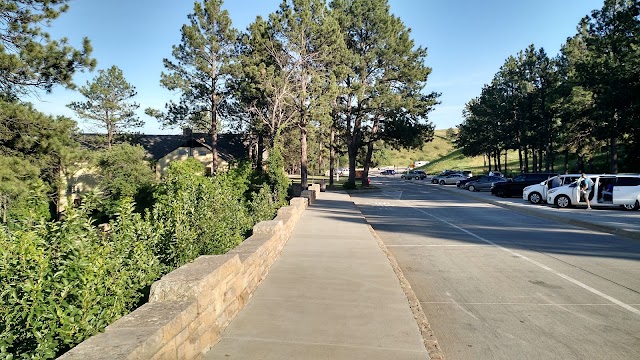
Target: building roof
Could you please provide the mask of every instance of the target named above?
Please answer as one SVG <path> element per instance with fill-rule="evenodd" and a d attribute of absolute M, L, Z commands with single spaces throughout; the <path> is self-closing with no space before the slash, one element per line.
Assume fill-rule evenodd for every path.
<path fill-rule="evenodd" d="M 142 146 L 149 155 L 155 160 L 159 160 L 176 149 L 182 147 L 205 147 L 212 150 L 212 140 L 210 135 L 205 133 L 192 133 L 194 134 L 170 135 L 157 135 L 137 134 L 127 135 L 118 140 L 118 142 L 125 142 Z M 229 162 L 241 159 L 246 157 L 247 151 L 241 134 L 235 134 L 224 133 L 218 134 L 217 143 L 218 156 L 224 161 Z M 97 148 L 104 147 L 99 145 L 106 136 L 105 134 L 80 134 L 80 141 L 83 145 L 89 148 Z"/>

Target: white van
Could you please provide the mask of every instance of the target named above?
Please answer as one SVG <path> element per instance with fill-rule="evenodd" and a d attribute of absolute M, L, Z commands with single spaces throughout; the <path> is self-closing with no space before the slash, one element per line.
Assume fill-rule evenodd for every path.
<path fill-rule="evenodd" d="M 622 175 L 604 174 L 602 175 L 587 175 L 593 181 L 594 186 L 589 196 L 590 203 L 592 207 L 623 207 L 630 210 L 636 210 L 640 208 L 640 175 Z M 547 193 L 547 203 L 556 205 L 561 208 L 579 205 L 586 205 L 586 201 L 580 198 L 580 191 L 577 180 L 571 184 L 548 190 Z"/>
<path fill-rule="evenodd" d="M 580 178 L 582 174 L 563 174 L 556 176 L 552 177 L 538 184 L 528 186 L 523 189 L 523 200 L 527 200 L 533 204 L 540 204 L 547 201 L 547 191 L 553 188 L 561 186 L 570 184 Z"/>

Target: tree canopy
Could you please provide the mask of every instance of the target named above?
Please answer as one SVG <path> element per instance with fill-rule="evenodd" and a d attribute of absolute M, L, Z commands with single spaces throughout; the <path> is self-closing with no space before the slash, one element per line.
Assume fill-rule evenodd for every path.
<path fill-rule="evenodd" d="M 138 118 L 135 112 L 139 107 L 139 104 L 131 101 L 137 94 L 134 86 L 128 83 L 124 77 L 123 72 L 115 65 L 106 70 L 99 70 L 97 76 L 90 82 L 88 81 L 85 86 L 81 87 L 79 91 L 87 100 L 83 102 L 73 102 L 67 105 L 71 109 L 80 117 L 96 124 L 106 130 L 108 145 L 110 148 L 113 143 L 115 135 L 125 130 L 143 126 L 144 122 Z"/>
<path fill-rule="evenodd" d="M 56 85 L 60 85 L 70 88 L 74 88 L 73 77 L 75 73 L 86 69 L 91 70 L 96 66 L 96 60 L 91 58 L 92 47 L 88 38 L 84 39 L 81 49 L 75 49 L 68 43 L 68 39 L 64 38 L 57 40 L 52 39 L 48 33 L 43 30 L 43 26 L 48 26 L 61 14 L 68 10 L 68 0 L 0 0 L 0 75 L 0 95 L 17 97 L 35 89 L 50 91 Z"/>

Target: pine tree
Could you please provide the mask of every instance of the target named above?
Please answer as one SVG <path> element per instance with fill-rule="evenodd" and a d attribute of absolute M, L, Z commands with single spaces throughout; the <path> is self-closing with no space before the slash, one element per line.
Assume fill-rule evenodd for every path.
<path fill-rule="evenodd" d="M 73 102 L 67 105 L 71 109 L 80 117 L 89 121 L 97 124 L 106 130 L 109 148 L 112 146 L 115 135 L 127 129 L 140 127 L 145 123 L 136 116 L 135 112 L 139 106 L 137 103 L 129 101 L 137 94 L 134 87 L 126 81 L 122 71 L 115 65 L 106 70 L 99 70 L 98 75 L 79 90 L 82 95 L 88 100 L 84 102 Z"/>
<path fill-rule="evenodd" d="M 230 83 L 235 55 L 235 49 L 238 33 L 233 27 L 228 11 L 221 9 L 223 0 L 206 0 L 194 3 L 194 12 L 188 16 L 189 24 L 183 25 L 181 32 L 181 44 L 173 46 L 172 54 L 176 62 L 164 58 L 164 65 L 167 72 L 161 74 L 161 85 L 170 90 L 180 90 L 181 97 L 178 103 L 171 101 L 166 106 L 166 113 L 151 109 L 146 109 L 146 113 L 159 119 L 167 126 L 191 127 L 195 129 L 208 129 L 212 140 L 213 160 L 212 169 L 214 173 L 218 164 L 217 141 L 220 119 L 231 112 L 233 105 Z"/>

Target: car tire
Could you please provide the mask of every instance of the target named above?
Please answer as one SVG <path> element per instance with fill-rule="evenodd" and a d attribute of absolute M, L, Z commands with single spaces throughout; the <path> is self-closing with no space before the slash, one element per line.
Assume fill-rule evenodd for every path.
<path fill-rule="evenodd" d="M 640 204 L 639 201 L 634 202 L 636 203 L 630 205 L 628 204 L 623 205 L 623 209 L 624 208 L 627 210 L 638 210 L 640 208 Z"/>
<path fill-rule="evenodd" d="M 475 186 L 474 185 L 470 185 L 468 188 L 469 191 L 475 192 L 476 190 Z"/>
<path fill-rule="evenodd" d="M 437 179 L 433 179 L 432 182 L 432 184 L 437 184 L 438 182 L 438 180 Z"/>
<path fill-rule="evenodd" d="M 495 195 L 502 198 L 506 197 L 505 194 L 504 190 L 500 189 L 499 189 L 495 191 Z"/>
<path fill-rule="evenodd" d="M 539 204 L 542 202 L 542 198 L 541 194 L 537 192 L 534 192 L 529 195 L 528 200 L 533 204 Z"/>
<path fill-rule="evenodd" d="M 445 181 L 444 180 L 440 180 L 439 184 L 441 185 L 445 185 Z"/>
<path fill-rule="evenodd" d="M 571 201 L 569 197 L 565 195 L 559 195 L 555 200 L 555 205 L 559 208 L 567 208 L 571 206 Z"/>

